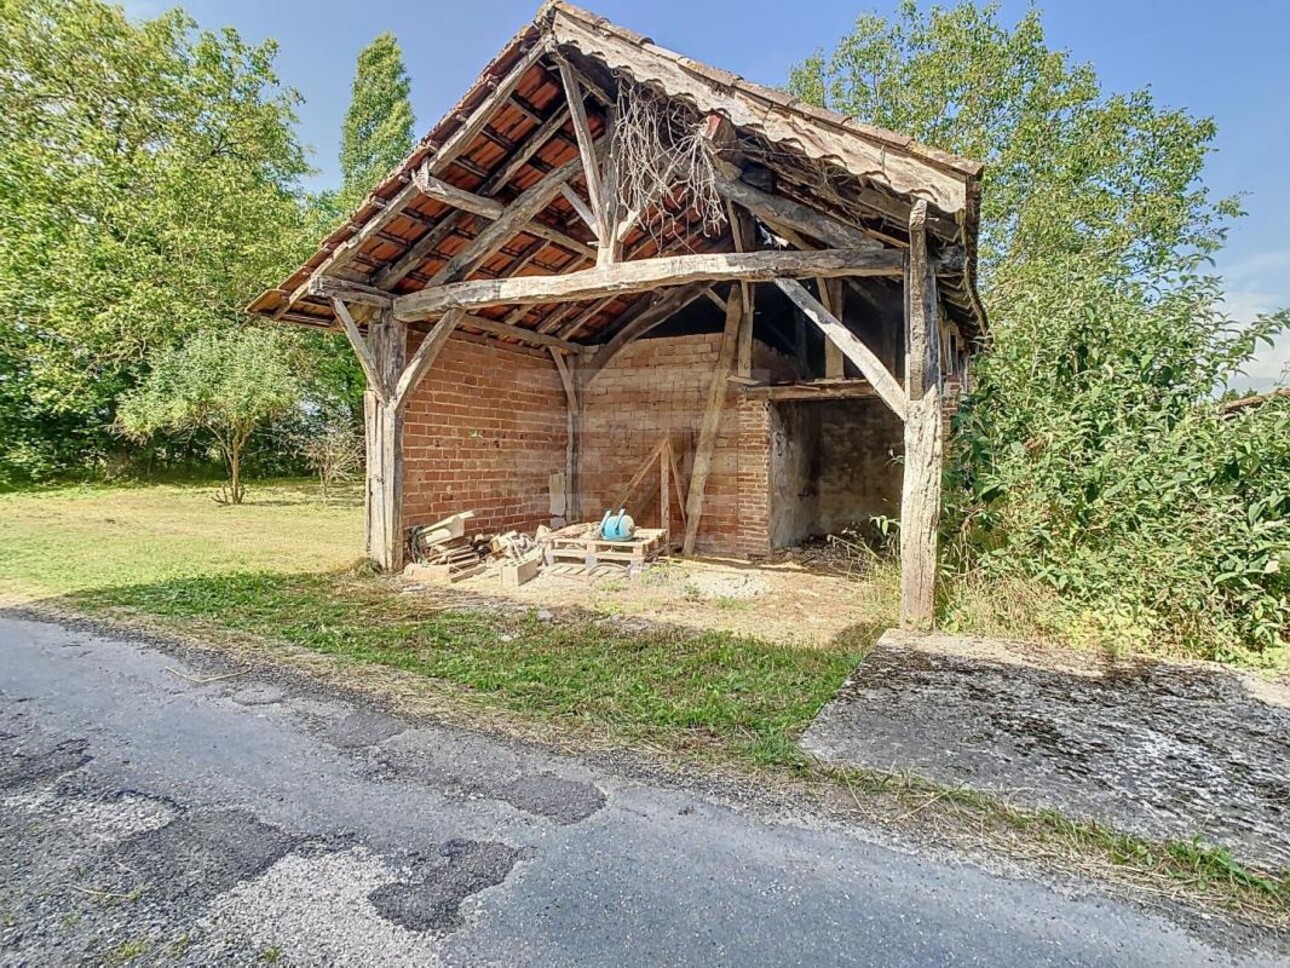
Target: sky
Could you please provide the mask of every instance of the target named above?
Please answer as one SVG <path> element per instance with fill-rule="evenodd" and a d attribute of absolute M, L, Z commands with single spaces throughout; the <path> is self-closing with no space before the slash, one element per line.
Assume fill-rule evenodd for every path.
<path fill-rule="evenodd" d="M 1049 43 L 1094 66 L 1108 92 L 1150 87 L 1162 103 L 1216 119 L 1219 132 L 1205 178 L 1216 197 L 1242 192 L 1247 216 L 1235 225 L 1217 265 L 1225 280 L 1228 311 L 1238 320 L 1290 304 L 1290 192 L 1281 171 L 1290 155 L 1290 61 L 1283 46 L 1290 31 L 1290 2 L 1278 0 L 1049 0 L 1040 3 Z M 540 0 L 364 0 L 189 0 L 182 4 L 203 27 L 233 26 L 250 42 L 274 38 L 281 45 L 277 65 L 281 80 L 306 98 L 299 111 L 302 139 L 314 149 L 315 187 L 338 184 L 339 135 L 358 51 L 380 32 L 393 31 L 404 47 L 419 135 L 430 129 L 502 46 L 536 11 Z M 580 5 L 650 36 L 657 43 L 767 85 L 783 85 L 793 65 L 819 48 L 831 49 L 863 12 L 891 13 L 897 0 L 651 0 L 579 0 Z M 1290 363 L 1289 335 L 1261 352 L 1244 383 L 1267 390 Z M 153 16 L 175 4 L 158 0 L 125 0 L 126 10 L 134 17 Z M 1003 0 L 1003 14 L 1010 22 L 1025 12 L 1029 3 Z"/>

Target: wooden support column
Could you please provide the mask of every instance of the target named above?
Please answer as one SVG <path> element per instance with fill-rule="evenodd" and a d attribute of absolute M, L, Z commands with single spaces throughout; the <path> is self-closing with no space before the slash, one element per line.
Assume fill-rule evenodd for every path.
<path fill-rule="evenodd" d="M 728 390 L 728 381 L 736 354 L 739 330 L 744 318 L 741 286 L 737 284 L 731 286 L 727 301 L 727 310 L 724 330 L 717 363 L 714 369 L 689 484 L 686 505 L 686 521 L 682 552 L 687 555 L 693 554 L 701 518 L 706 487 L 719 433 L 721 419 Z"/>
<path fill-rule="evenodd" d="M 460 312 L 447 313 L 425 337 L 410 361 L 406 359 L 407 325 L 386 308 L 369 324 L 366 339 L 343 301 L 333 297 L 333 307 L 362 366 L 368 385 L 364 395 L 366 467 L 365 502 L 365 553 L 384 571 L 393 572 L 402 569 L 404 548 L 402 515 L 403 493 L 403 411 L 410 396 L 464 315 Z"/>
<path fill-rule="evenodd" d="M 377 378 L 386 392 L 380 393 L 370 385 L 364 396 L 365 430 L 367 465 L 365 504 L 368 512 L 366 518 L 366 548 L 368 556 L 384 571 L 392 572 L 400 570 L 403 564 L 402 515 L 402 410 L 395 406 L 390 393 L 403 369 L 406 350 L 406 324 L 394 319 L 390 311 L 382 310 L 378 319 L 369 324 L 367 344 Z"/>
<path fill-rule="evenodd" d="M 931 628 L 934 623 L 935 589 L 937 570 L 937 543 L 941 497 L 942 455 L 942 423 L 940 381 L 940 347 L 935 270 L 928 256 L 926 232 L 926 202 L 917 201 L 910 215 L 910 244 L 906 280 L 906 394 L 909 400 L 904 433 L 905 449 L 900 536 L 901 578 L 901 625 L 908 628 Z"/>
<path fill-rule="evenodd" d="M 582 518 L 581 497 L 581 455 L 582 409 L 577 387 L 576 358 L 567 359 L 556 347 L 548 347 L 559 374 L 566 394 L 567 404 L 567 434 L 565 479 L 566 493 L 565 518 L 571 523 L 581 522 Z"/>
<path fill-rule="evenodd" d="M 841 280 L 833 279 L 818 279 L 817 283 L 821 297 L 821 302 L 834 317 L 845 325 L 844 314 L 844 297 Z M 845 356 L 840 347 L 831 340 L 826 339 L 824 344 L 825 354 L 825 370 L 824 375 L 826 379 L 840 379 L 845 377 Z"/>

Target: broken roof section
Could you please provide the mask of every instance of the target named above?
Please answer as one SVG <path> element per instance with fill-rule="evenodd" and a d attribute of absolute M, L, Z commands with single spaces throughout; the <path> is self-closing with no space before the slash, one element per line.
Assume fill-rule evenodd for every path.
<path fill-rule="evenodd" d="M 565 274 L 596 265 L 597 239 L 578 200 L 589 195 L 559 64 L 562 60 L 588 82 L 585 111 L 590 132 L 600 139 L 624 79 L 686 104 L 699 119 L 720 120 L 725 130 L 716 152 L 735 177 L 734 191 L 763 191 L 826 216 L 832 224 L 897 250 L 907 247 L 910 209 L 919 198 L 928 202 L 928 242 L 940 251 L 939 290 L 947 310 L 969 339 L 982 334 L 985 321 L 974 287 L 981 165 L 817 107 L 659 47 L 649 39 L 559 0 L 552 0 L 507 44 L 460 101 L 309 260 L 278 286 L 261 294 L 248 308 L 253 314 L 326 328 L 337 324 L 322 279 L 343 281 L 352 293 L 368 286 L 375 300 L 385 293 L 401 296 L 453 280 Z M 618 319 L 649 304 L 649 293 L 532 305 L 488 307 L 461 323 L 463 327 L 539 344 L 602 342 Z M 717 230 L 681 198 L 661 229 L 630 224 L 621 239 L 624 261 L 674 254 L 734 251 L 729 224 Z M 839 243 L 777 224 L 770 230 L 798 247 L 815 248 Z M 524 207 L 521 221 L 500 215 Z"/>

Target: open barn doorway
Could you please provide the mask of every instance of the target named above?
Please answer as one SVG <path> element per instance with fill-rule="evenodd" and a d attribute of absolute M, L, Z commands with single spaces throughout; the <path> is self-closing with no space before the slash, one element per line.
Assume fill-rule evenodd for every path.
<path fill-rule="evenodd" d="M 903 422 L 878 398 L 779 401 L 771 404 L 770 540 L 773 549 L 794 547 L 813 537 L 834 534 L 857 524 L 866 532 L 873 517 L 899 517 L 901 499 L 903 438 Z"/>

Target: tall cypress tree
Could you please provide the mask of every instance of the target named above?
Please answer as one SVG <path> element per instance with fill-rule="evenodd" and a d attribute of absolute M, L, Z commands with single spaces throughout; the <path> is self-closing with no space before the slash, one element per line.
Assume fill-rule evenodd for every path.
<path fill-rule="evenodd" d="M 351 102 L 343 126 L 340 159 L 343 178 L 340 201 L 342 208 L 350 210 L 412 149 L 414 118 L 409 96 L 410 84 L 401 49 L 394 35 L 388 32 L 379 36 L 360 53 L 353 84 Z"/>

